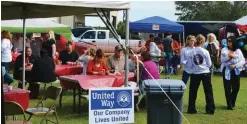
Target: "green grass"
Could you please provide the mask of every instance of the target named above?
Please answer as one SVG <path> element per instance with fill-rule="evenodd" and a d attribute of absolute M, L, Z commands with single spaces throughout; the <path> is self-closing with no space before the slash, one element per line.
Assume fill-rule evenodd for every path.
<path fill-rule="evenodd" d="M 198 91 L 198 95 L 196 103 L 198 113 L 196 114 L 191 115 L 186 113 L 188 105 L 188 89 L 184 94 L 184 104 L 183 113 L 187 119 L 188 119 L 191 124 L 247 124 L 247 96 L 246 98 L 247 90 L 247 78 L 245 77 L 241 77 L 241 84 L 240 89 L 237 100 L 235 109 L 232 111 L 226 110 L 226 105 L 222 78 L 223 77 L 215 75 L 212 80 L 216 110 L 214 115 L 206 115 L 205 112 L 205 99 L 202 85 L 200 85 L 200 87 Z M 58 104 L 57 105 L 57 106 L 59 121 L 62 124 L 88 124 L 88 102 L 84 102 L 83 106 L 82 107 L 81 114 L 74 113 L 72 110 L 72 91 L 67 91 L 69 92 L 65 92 L 63 99 L 63 108 L 60 108 Z M 147 117 L 146 110 L 144 109 L 139 112 L 135 112 L 135 124 L 146 124 Z M 41 117 L 33 117 L 31 120 L 33 124 L 37 124 L 41 122 Z M 30 100 L 30 107 L 36 106 L 37 100 Z M 179 76 L 172 76 L 171 79 L 181 79 L 181 75 L 177 75 Z M 42 84 L 40 89 L 42 92 L 43 86 L 43 85 Z M 185 120 L 183 120 L 183 124 L 187 124 Z M 59 82 L 58 84 L 57 82 L 56 86 L 60 86 Z M 17 86 L 17 83 L 15 83 L 14 86 Z M 189 87 L 189 83 L 188 82 L 187 87 Z M 54 116 L 50 116 L 51 119 Z"/>

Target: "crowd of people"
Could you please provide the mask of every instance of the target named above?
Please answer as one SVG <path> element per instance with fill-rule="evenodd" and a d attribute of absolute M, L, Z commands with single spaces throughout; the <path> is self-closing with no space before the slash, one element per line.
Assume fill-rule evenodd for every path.
<path fill-rule="evenodd" d="M 201 81 L 202 82 L 204 90 L 206 102 L 206 110 L 205 110 L 207 114 L 214 114 L 215 110 L 215 106 L 213 92 L 212 81 L 211 81 L 215 67 L 219 68 L 222 73 L 224 87 L 225 91 L 225 95 L 227 103 L 227 109 L 232 111 L 235 106 L 236 100 L 240 85 L 240 73 L 242 70 L 245 63 L 245 59 L 241 50 L 238 42 L 236 36 L 231 36 L 227 38 L 227 43 L 225 46 L 221 46 L 216 37 L 213 33 L 207 34 L 207 39 L 202 35 L 200 34 L 196 36 L 190 35 L 186 38 L 186 43 L 182 48 L 180 52 L 179 46 L 176 41 L 172 39 L 172 35 L 168 34 L 162 41 L 159 37 L 154 38 L 154 36 L 150 34 L 149 40 L 145 43 L 146 48 L 142 55 L 146 56 L 149 53 L 151 57 L 155 57 L 157 59 L 152 59 L 152 64 L 148 65 L 146 64 L 145 66 L 150 73 L 156 78 L 153 79 L 160 78 L 156 75 L 159 70 L 159 66 L 156 60 L 163 57 L 165 74 L 172 73 L 177 74 L 178 69 L 183 69 L 182 80 L 186 85 L 190 77 L 189 96 L 188 113 L 193 114 L 197 113 L 196 104 L 197 92 Z M 155 63 L 158 67 L 152 67 Z M 150 76 L 148 79 L 152 79 Z M 171 70 L 169 69 L 174 68 Z"/>
<path fill-rule="evenodd" d="M 207 37 L 207 39 L 201 34 L 197 36 L 189 35 L 186 39 L 185 45 L 180 45 L 178 41 L 172 39 L 172 34 L 168 34 L 165 38 L 155 37 L 152 35 L 149 36 L 149 40 L 145 42 L 145 47 L 141 48 L 139 53 L 140 59 L 136 59 L 136 55 L 133 54 L 131 49 L 127 64 L 129 64 L 129 72 L 136 72 L 137 64 L 138 61 L 140 64 L 140 70 L 139 74 L 140 80 L 139 85 L 143 80 L 150 79 L 161 79 L 160 75 L 161 71 L 159 65 L 160 60 L 164 61 L 165 74 L 173 73 L 177 75 L 179 69 L 181 71 L 183 67 L 182 80 L 186 85 L 190 77 L 188 113 L 197 113 L 195 100 L 196 102 L 197 93 L 200 83 L 202 80 L 206 101 L 206 114 L 214 114 L 215 108 L 211 78 L 213 74 L 214 67 L 217 67 L 219 62 L 222 64 L 220 68 L 223 73 L 223 78 L 225 93 L 227 104 L 227 108 L 232 111 L 235 106 L 236 100 L 240 85 L 240 73 L 245 62 L 245 59 L 241 51 L 238 47 L 238 43 L 236 37 L 232 36 L 227 38 L 227 45 L 222 49 L 214 34 L 210 33 Z M 31 68 L 31 71 L 26 73 L 26 82 L 30 83 L 29 88 L 31 92 L 30 98 L 37 98 L 39 86 L 36 82 L 52 82 L 56 80 L 55 68 L 55 64 L 83 65 L 83 75 L 121 75 L 125 70 L 125 60 L 122 47 L 119 45 L 115 46 L 114 54 L 105 59 L 105 55 L 103 50 L 90 48 L 85 51 L 83 55 L 79 56 L 77 52 L 72 49 L 72 43 L 68 41 L 66 45 L 66 49 L 58 54 L 56 51 L 56 42 L 53 31 L 48 31 L 45 36 L 40 49 L 40 53 L 37 55 L 32 54 L 33 49 L 29 45 L 34 42 L 32 37 L 26 40 L 27 44 L 25 51 L 25 66 Z M 8 72 L 8 65 L 12 60 L 11 51 L 17 51 L 22 53 L 23 49 L 21 36 L 16 34 L 17 38 L 13 38 L 8 30 L 2 30 L 1 47 L 2 48 L 1 53 L 2 60 L 1 64 L 6 70 L 4 77 L 6 83 L 10 84 L 14 81 Z M 14 68 L 14 79 L 19 81 L 18 87 L 22 88 L 22 73 L 23 57 L 21 54 L 16 60 Z M 139 102 L 138 104 L 144 104 L 144 102 Z"/>

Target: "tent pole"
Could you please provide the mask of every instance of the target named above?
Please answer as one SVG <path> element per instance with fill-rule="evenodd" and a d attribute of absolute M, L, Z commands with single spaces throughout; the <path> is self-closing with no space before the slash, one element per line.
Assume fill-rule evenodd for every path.
<path fill-rule="evenodd" d="M 126 30 L 125 43 L 125 47 L 128 48 L 129 46 L 129 10 L 126 10 Z M 129 50 L 127 48 L 125 55 L 125 87 L 127 87 L 128 83 L 128 74 L 129 70 L 128 57 Z"/>
<path fill-rule="evenodd" d="M 25 22 L 26 24 L 26 20 L 27 19 L 23 18 L 23 53 L 22 51 L 23 57 L 23 68 L 22 72 L 23 70 L 22 74 L 23 78 L 22 77 L 23 81 L 22 79 L 23 89 L 25 89 L 25 51 L 26 53 L 25 49 L 26 43 L 25 44 L 26 34 L 26 26 Z"/>

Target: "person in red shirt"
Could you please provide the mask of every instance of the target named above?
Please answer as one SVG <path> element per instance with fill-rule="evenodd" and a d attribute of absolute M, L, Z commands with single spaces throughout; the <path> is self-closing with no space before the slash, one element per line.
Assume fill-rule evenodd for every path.
<path fill-rule="evenodd" d="M 173 52 L 176 53 L 180 54 L 180 46 L 178 41 L 176 40 L 174 40 L 172 44 Z"/>
<path fill-rule="evenodd" d="M 100 49 L 99 48 L 96 52 L 96 55 L 94 59 L 89 61 L 87 68 L 87 74 L 94 75 L 109 75 L 110 73 L 108 67 L 107 67 L 105 62 L 104 61 L 104 52 Z"/>
<path fill-rule="evenodd" d="M 154 36 L 152 35 L 153 34 L 149 35 L 149 41 L 148 39 L 145 43 L 145 47 L 147 48 L 147 51 L 149 51 L 150 43 L 154 40 Z"/>

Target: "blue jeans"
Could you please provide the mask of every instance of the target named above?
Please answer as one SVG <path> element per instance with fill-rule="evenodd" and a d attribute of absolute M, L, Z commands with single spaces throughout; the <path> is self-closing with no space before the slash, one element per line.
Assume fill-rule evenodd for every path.
<path fill-rule="evenodd" d="M 191 75 L 192 74 L 190 74 L 185 71 L 183 71 L 182 80 L 185 84 L 186 85 Z"/>
<path fill-rule="evenodd" d="M 14 81 L 12 77 L 8 74 L 8 64 L 10 63 L 5 62 L 1 62 L 1 66 L 5 67 L 5 73 L 4 78 L 4 82 L 8 82 L 6 83 L 10 84 Z"/>
<path fill-rule="evenodd" d="M 164 65 L 165 73 L 169 74 L 170 72 L 171 74 L 170 70 L 169 65 L 170 67 L 170 63 L 172 56 L 172 52 L 165 52 L 166 54 L 166 56 L 164 56 Z"/>

